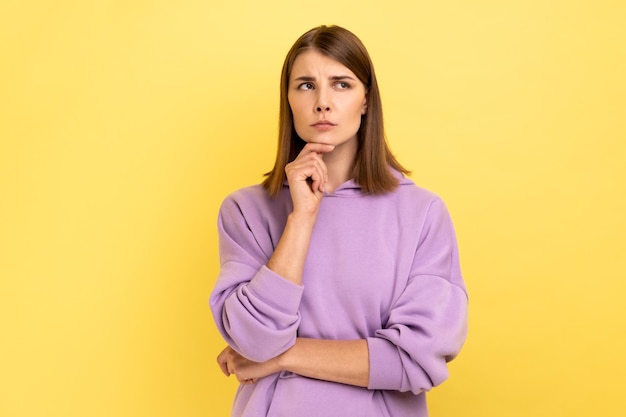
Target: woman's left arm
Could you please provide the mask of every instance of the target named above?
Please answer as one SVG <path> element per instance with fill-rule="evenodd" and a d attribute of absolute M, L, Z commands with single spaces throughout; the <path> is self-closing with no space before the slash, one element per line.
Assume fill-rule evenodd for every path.
<path fill-rule="evenodd" d="M 427 391 L 443 382 L 448 376 L 447 364 L 460 352 L 467 334 L 468 298 L 460 267 L 455 233 L 447 209 L 442 201 L 438 198 L 431 201 L 420 235 L 406 286 L 391 308 L 384 327 L 367 339 L 370 362 L 369 389 L 408 391 L 416 393 Z"/>
<path fill-rule="evenodd" d="M 294 346 L 279 356 L 266 362 L 261 363 L 251 361 L 243 357 L 229 347 L 225 348 L 218 357 L 218 363 L 225 375 L 235 374 L 241 383 L 252 383 L 261 378 L 280 371 L 287 371 L 306 377 L 340 383 L 363 387 L 367 387 L 369 382 L 369 358 L 367 340 L 327 340 L 303 338 L 297 338 Z"/>

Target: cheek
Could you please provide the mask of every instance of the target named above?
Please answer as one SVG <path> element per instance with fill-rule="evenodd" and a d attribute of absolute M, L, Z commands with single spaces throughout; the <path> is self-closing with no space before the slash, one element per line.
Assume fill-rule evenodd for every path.
<path fill-rule="evenodd" d="M 289 106 L 291 110 L 292 115 L 294 119 L 294 121 L 300 118 L 301 112 L 301 107 L 298 102 L 297 100 L 293 100 L 289 97 L 288 102 Z"/>
<path fill-rule="evenodd" d="M 299 102 L 297 101 L 290 102 L 290 106 L 293 120 L 294 127 L 298 133 L 300 135 L 303 128 L 308 125 L 308 115 L 305 110 L 303 103 Z"/>
<path fill-rule="evenodd" d="M 347 98 L 344 102 L 344 109 L 352 114 L 356 113 L 360 114 L 363 107 L 364 101 L 364 96 L 360 94 L 354 94 Z"/>
<path fill-rule="evenodd" d="M 353 102 L 351 107 L 352 111 L 351 112 L 354 118 L 359 120 L 359 122 L 364 114 L 364 107 L 363 100 L 355 100 L 355 102 Z"/>
<path fill-rule="evenodd" d="M 305 125 L 306 121 L 303 117 L 302 106 L 296 101 L 289 100 L 289 106 L 290 106 L 293 123 L 293 126 L 296 132 L 300 137 L 304 139 L 303 137 L 304 131 L 302 127 Z"/>
<path fill-rule="evenodd" d="M 292 116 L 293 124 L 297 130 L 302 123 L 301 111 L 300 113 L 297 108 L 291 107 L 291 112 Z"/>

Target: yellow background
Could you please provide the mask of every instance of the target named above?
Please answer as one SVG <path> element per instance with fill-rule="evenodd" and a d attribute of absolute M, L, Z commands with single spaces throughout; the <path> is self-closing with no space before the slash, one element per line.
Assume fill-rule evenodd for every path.
<path fill-rule="evenodd" d="M 223 346 L 206 303 L 217 273 L 216 213 L 223 196 L 237 188 L 259 182 L 273 162 L 276 139 L 279 71 L 286 51 L 300 34 L 317 24 L 339 24 L 353 30 L 365 42 L 375 63 L 384 101 L 388 137 L 393 150 L 418 183 L 439 193 L 447 202 L 457 228 L 464 271 L 471 298 L 470 334 L 463 353 L 451 366 L 451 379 L 429 394 L 432 416 L 622 416 L 626 407 L 624 388 L 626 340 L 625 280 L 626 191 L 626 6 L 622 0 L 330 1 L 93 0 L 37 1 L 3 0 L 0 9 L 0 416 L 226 416 L 236 384 L 219 373 L 214 358 Z"/>

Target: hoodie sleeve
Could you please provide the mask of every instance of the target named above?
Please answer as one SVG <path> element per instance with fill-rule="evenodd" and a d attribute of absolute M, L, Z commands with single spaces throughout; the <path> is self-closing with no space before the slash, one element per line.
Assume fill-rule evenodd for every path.
<path fill-rule="evenodd" d="M 429 208 L 413 260 L 407 285 L 392 307 L 388 320 L 383 329 L 379 329 L 368 341 L 370 360 L 370 389 L 410 391 L 416 394 L 428 390 L 444 381 L 448 376 L 447 363 L 457 355 L 463 345 L 467 332 L 467 320 L 468 300 L 460 269 L 456 239 L 451 221 L 444 204 L 436 199 Z"/>
<path fill-rule="evenodd" d="M 295 342 L 300 319 L 298 310 L 303 291 L 302 287 L 292 283 L 276 274 L 265 266 L 273 250 L 268 228 L 261 219 L 255 203 L 239 202 L 231 196 L 224 201 L 220 209 L 218 221 L 218 228 L 220 263 L 220 272 L 214 289 L 209 300 L 214 319 L 221 334 L 230 346 L 245 357 L 256 362 L 264 362 L 282 353 L 291 347 Z"/>

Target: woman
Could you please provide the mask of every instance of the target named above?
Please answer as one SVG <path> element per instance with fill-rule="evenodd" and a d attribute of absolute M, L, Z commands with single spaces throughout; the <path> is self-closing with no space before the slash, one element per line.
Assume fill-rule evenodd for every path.
<path fill-rule="evenodd" d="M 235 374 L 241 384 L 233 406 L 232 416 L 427 416 L 424 393 L 447 378 L 447 362 L 457 355 L 466 337 L 467 297 L 459 266 L 456 239 L 448 213 L 442 201 L 404 176 L 407 172 L 393 157 L 385 141 L 380 97 L 372 63 L 359 38 L 343 28 L 322 26 L 311 30 L 298 39 L 286 56 L 281 81 L 279 148 L 275 164 L 263 184 L 236 191 L 223 201 L 218 220 L 221 270 L 209 302 L 217 325 L 228 345 L 217 359 L 225 375 Z"/>

